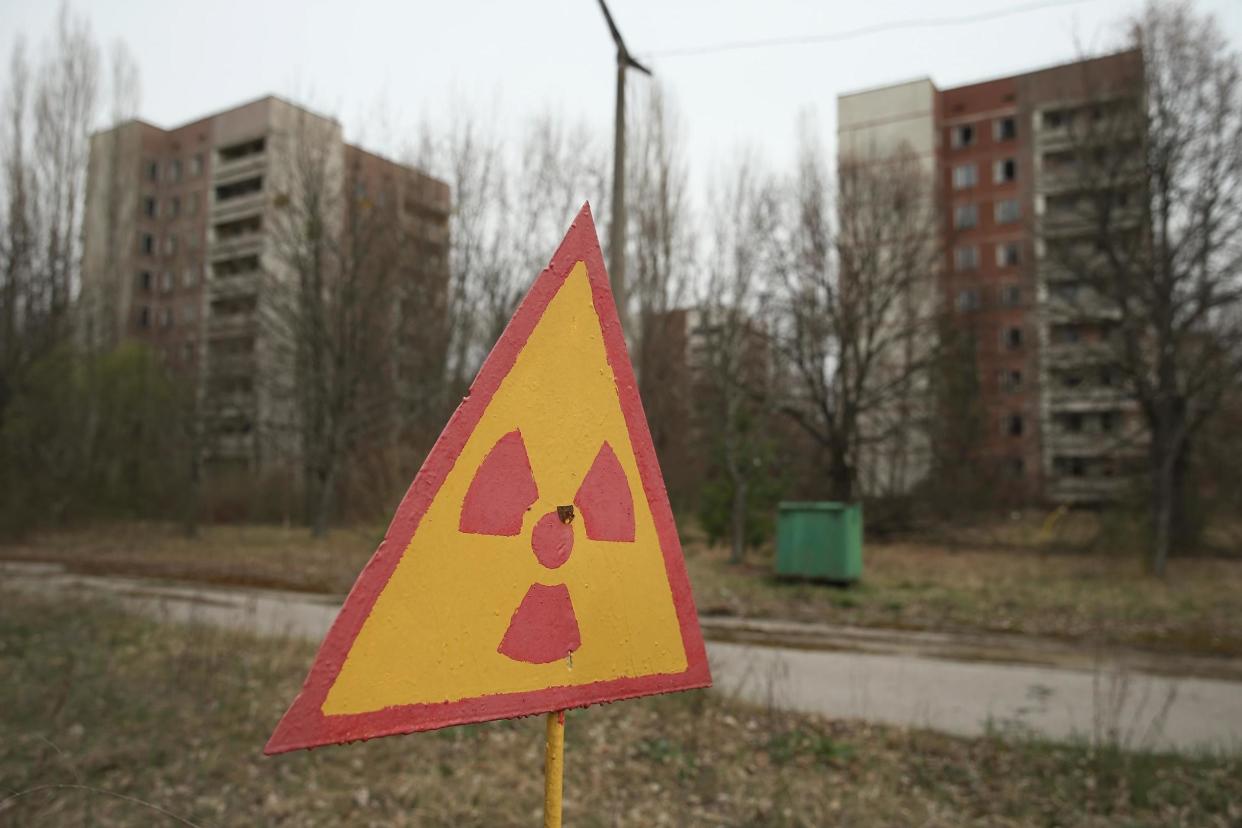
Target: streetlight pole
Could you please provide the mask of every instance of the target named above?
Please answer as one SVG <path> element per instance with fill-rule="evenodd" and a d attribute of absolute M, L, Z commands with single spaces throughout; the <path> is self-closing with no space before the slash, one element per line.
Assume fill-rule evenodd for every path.
<path fill-rule="evenodd" d="M 626 331 L 628 312 L 628 295 L 626 287 L 626 237 L 627 217 L 625 195 L 625 165 L 626 143 L 625 106 L 626 70 L 631 67 L 649 76 L 652 72 L 630 55 L 604 0 L 598 0 L 602 12 L 615 45 L 617 62 L 614 130 L 614 159 L 611 220 L 609 238 L 609 276 L 623 331 Z"/>

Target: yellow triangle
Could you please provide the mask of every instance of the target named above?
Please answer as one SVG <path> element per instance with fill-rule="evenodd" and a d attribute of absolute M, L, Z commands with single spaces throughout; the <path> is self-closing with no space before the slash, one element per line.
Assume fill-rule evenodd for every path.
<path fill-rule="evenodd" d="M 447 702 L 502 694 L 685 671 L 687 657 L 652 513 L 644 491 L 593 302 L 585 263 L 578 262 L 553 298 L 457 458 L 362 627 L 321 707 L 325 716 L 367 713 L 398 705 Z M 539 564 L 530 548 L 531 527 L 541 516 L 572 499 L 604 441 L 612 446 L 628 481 L 634 505 L 635 541 L 631 543 L 593 541 L 576 531 L 572 555 L 564 565 L 552 571 Z M 481 462 L 501 437 L 517 428 L 521 430 L 540 498 L 525 515 L 522 532 L 513 537 L 462 534 L 457 527 L 464 497 Z M 540 665 L 515 661 L 496 651 L 514 612 L 533 583 L 567 584 L 576 613 L 582 644 L 569 659 Z"/>

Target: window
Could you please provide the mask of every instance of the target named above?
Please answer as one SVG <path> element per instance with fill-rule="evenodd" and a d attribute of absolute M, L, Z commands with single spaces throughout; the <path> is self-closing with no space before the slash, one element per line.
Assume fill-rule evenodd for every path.
<path fill-rule="evenodd" d="M 182 357 L 184 361 L 190 361 L 194 356 L 194 347 L 192 342 L 185 342 L 182 346 Z"/>
<path fill-rule="evenodd" d="M 191 323 L 195 321 L 197 317 L 197 309 L 196 305 L 188 303 L 182 307 L 181 315 L 183 323 Z"/>
<path fill-rule="evenodd" d="M 996 202 L 994 209 L 994 216 L 996 223 L 1001 224 L 1006 223 L 1010 223 L 1018 221 L 1021 215 L 1020 207 L 1017 199 L 1006 199 Z"/>
<path fill-rule="evenodd" d="M 145 292 L 151 292 L 153 279 L 150 271 L 141 271 L 138 275 L 137 281 L 139 289 Z"/>
<path fill-rule="evenodd" d="M 954 266 L 956 271 L 966 271 L 975 269 L 978 265 L 978 251 L 977 247 L 971 246 L 957 247 L 954 252 Z"/>
<path fill-rule="evenodd" d="M 1023 458 L 1019 457 L 1013 457 L 1008 459 L 1007 467 L 1012 478 L 1019 479 L 1024 476 L 1025 468 L 1025 464 Z"/>
<path fill-rule="evenodd" d="M 1007 242 L 996 245 L 996 262 L 998 267 L 1009 267 L 1018 265 L 1020 262 L 1020 244 L 1017 242 Z"/>
<path fill-rule="evenodd" d="M 146 176 L 149 181 L 157 181 L 159 177 L 159 164 L 155 161 L 147 161 Z"/>
<path fill-rule="evenodd" d="M 1072 413 L 1065 416 L 1062 422 L 1063 430 L 1068 433 L 1081 433 L 1083 429 L 1083 416 L 1078 413 Z"/>
<path fill-rule="evenodd" d="M 191 192 L 187 198 L 187 211 L 189 216 L 197 216 L 199 211 L 201 195 L 199 192 Z"/>
<path fill-rule="evenodd" d="M 998 142 L 1012 140 L 1016 137 L 1016 121 L 1014 117 L 997 118 L 993 123 L 993 132 L 994 140 Z"/>
<path fill-rule="evenodd" d="M 1022 435 L 1024 430 L 1024 424 L 1022 415 L 1017 413 L 1009 415 L 1006 419 L 1006 424 L 1005 428 L 1006 432 L 1009 436 L 1017 437 Z"/>
<path fill-rule="evenodd" d="M 158 214 L 157 200 L 153 197 L 148 196 L 143 199 L 143 213 L 148 218 L 156 218 Z"/>
<path fill-rule="evenodd" d="M 1052 328 L 1052 338 L 1055 343 L 1060 344 L 1074 344 L 1080 342 L 1081 334 L 1079 328 L 1073 325 L 1059 325 Z"/>
<path fill-rule="evenodd" d="M 178 245 L 178 239 L 176 234 L 170 234 L 165 237 L 164 248 L 164 254 L 170 256 L 176 254 Z"/>
<path fill-rule="evenodd" d="M 1048 129 L 1058 129 L 1067 125 L 1070 120 L 1068 113 L 1064 110 L 1051 110 L 1043 113 L 1042 120 L 1044 127 Z"/>
<path fill-rule="evenodd" d="M 139 307 L 138 320 L 138 327 L 144 329 L 150 328 L 150 309 L 146 306 Z"/>
<path fill-rule="evenodd" d="M 181 202 L 179 197 L 172 197 L 169 202 L 169 217 L 176 218 L 179 216 L 181 207 Z"/>
<path fill-rule="evenodd" d="M 1001 300 L 1002 304 L 1008 307 L 1016 307 L 1021 305 L 1021 287 L 1017 285 L 1004 285 L 1001 290 Z"/>
<path fill-rule="evenodd" d="M 954 227 L 960 229 L 971 228 L 976 226 L 978 222 L 978 208 L 976 204 L 965 204 L 956 206 L 954 214 Z"/>
<path fill-rule="evenodd" d="M 155 243 L 154 236 L 149 233 L 143 233 L 140 237 L 140 250 L 143 255 L 153 255 L 155 248 Z"/>
<path fill-rule="evenodd" d="M 973 125 L 967 124 L 951 128 L 951 146 L 954 148 L 961 148 L 970 146 L 974 144 L 975 138 L 974 129 Z"/>
<path fill-rule="evenodd" d="M 1103 412 L 1099 415 L 1100 425 L 1100 430 L 1109 434 L 1115 430 L 1117 418 L 1113 412 Z"/>
<path fill-rule="evenodd" d="M 173 273 L 170 271 L 166 271 L 162 274 L 161 289 L 164 292 L 172 292 L 175 283 Z"/>
<path fill-rule="evenodd" d="M 1086 463 L 1084 459 L 1080 457 L 1054 457 L 1054 469 L 1058 474 L 1076 477 L 1084 477 L 1086 473 Z"/>
<path fill-rule="evenodd" d="M 1012 327 L 1005 330 L 1003 336 L 1004 346 L 1009 350 L 1016 350 L 1022 348 L 1022 328 Z"/>
<path fill-rule="evenodd" d="M 958 311 L 966 311 L 977 310 L 980 306 L 980 294 L 978 288 L 967 288 L 958 292 L 956 303 Z"/>
<path fill-rule="evenodd" d="M 197 177 L 202 173 L 203 167 L 203 154 L 196 154 L 191 158 L 190 165 L 190 173 L 191 177 Z"/>
<path fill-rule="evenodd" d="M 194 286 L 197 280 L 197 269 L 192 266 L 185 268 L 183 275 L 183 286 L 188 288 Z"/>
<path fill-rule="evenodd" d="M 168 179 L 175 182 L 181 180 L 182 168 L 181 161 L 178 159 L 173 159 L 168 166 Z"/>
<path fill-rule="evenodd" d="M 1007 183 L 1015 181 L 1017 172 L 1015 159 L 1002 159 L 994 162 L 994 183 Z"/>
<path fill-rule="evenodd" d="M 1022 384 L 1022 374 L 1021 370 L 1011 369 L 998 371 L 998 386 L 1003 390 L 1011 392 L 1019 390 Z"/>
<path fill-rule="evenodd" d="M 1069 304 L 1073 304 L 1078 300 L 1080 293 L 1080 284 L 1076 282 L 1063 282 L 1053 284 L 1050 289 L 1050 293 L 1059 301 Z"/>
<path fill-rule="evenodd" d="M 160 326 L 165 328 L 173 326 L 173 314 L 171 308 L 165 307 L 160 310 L 159 317 Z"/>
<path fill-rule="evenodd" d="M 975 186 L 977 183 L 977 168 L 975 164 L 967 164 L 954 167 L 953 172 L 953 185 L 954 189 L 963 189 Z"/>

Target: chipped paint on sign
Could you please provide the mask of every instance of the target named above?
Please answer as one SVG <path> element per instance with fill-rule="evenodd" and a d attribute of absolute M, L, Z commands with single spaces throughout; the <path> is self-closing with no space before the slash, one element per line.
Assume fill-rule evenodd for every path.
<path fill-rule="evenodd" d="M 710 676 L 677 534 L 621 332 L 589 209 L 584 207 L 547 268 L 524 299 L 402 501 L 384 540 L 360 576 L 320 650 L 303 689 L 265 748 L 269 753 L 560 709 L 710 685 Z"/>

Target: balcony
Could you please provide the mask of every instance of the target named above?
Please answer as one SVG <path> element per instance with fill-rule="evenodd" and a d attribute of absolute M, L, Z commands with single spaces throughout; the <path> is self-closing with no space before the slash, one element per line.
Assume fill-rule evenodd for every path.
<path fill-rule="evenodd" d="M 210 243 L 209 258 L 212 262 L 247 255 L 258 255 L 262 253 L 265 237 L 262 232 L 255 232 L 214 240 Z"/>
<path fill-rule="evenodd" d="M 1055 502 L 1070 504 L 1090 504 L 1116 500 L 1124 493 L 1128 481 L 1123 477 L 1090 477 L 1054 476 L 1049 479 L 1047 486 L 1048 498 Z"/>
<path fill-rule="evenodd" d="M 253 332 L 256 320 L 256 313 L 237 313 L 226 315 L 211 315 L 208 321 L 208 333 L 210 337 L 229 338 Z"/>
<path fill-rule="evenodd" d="M 218 160 L 213 171 L 213 180 L 215 184 L 223 184 L 253 176 L 262 173 L 267 167 L 267 156 L 265 152 L 261 152 L 226 161 Z"/>
<path fill-rule="evenodd" d="M 218 200 L 213 203 L 211 217 L 214 222 L 232 220 L 248 216 L 261 214 L 267 204 L 263 190 L 255 193 Z"/>
<path fill-rule="evenodd" d="M 1130 409 L 1135 407 L 1132 398 L 1119 388 L 1099 385 L 1091 386 L 1080 385 L 1075 387 L 1053 386 L 1047 393 L 1048 404 L 1055 411 L 1093 411 Z"/>
<path fill-rule="evenodd" d="M 1050 343 L 1044 350 L 1045 364 L 1051 367 L 1085 364 L 1093 364 L 1109 362 L 1115 364 L 1117 356 L 1115 348 L 1110 343 L 1101 341 L 1092 342 Z"/>
<path fill-rule="evenodd" d="M 1117 454 L 1124 444 L 1122 436 L 1115 432 L 1104 432 L 1099 430 L 1074 432 L 1059 430 L 1054 426 L 1045 435 L 1046 446 L 1053 454 L 1080 457 L 1092 457 L 1111 456 Z"/>
<path fill-rule="evenodd" d="M 226 298 L 238 296 L 249 296 L 258 294 L 262 274 L 258 270 L 231 275 L 226 277 L 214 277 L 209 284 L 209 295 L 214 298 Z"/>
<path fill-rule="evenodd" d="M 1044 302 L 1044 314 L 1047 321 L 1059 323 L 1096 320 L 1119 320 L 1121 316 L 1119 308 L 1112 302 L 1092 292 L 1085 296 L 1072 298 L 1057 296 L 1055 293 Z"/>
<path fill-rule="evenodd" d="M 251 456 L 254 450 L 254 434 L 222 434 L 216 436 L 213 442 L 211 454 L 216 457 L 227 458 L 239 458 Z"/>
<path fill-rule="evenodd" d="M 253 353 L 217 355 L 213 354 L 209 351 L 208 360 L 208 371 L 210 375 L 222 377 L 229 376 L 252 376 L 255 372 L 256 361 Z"/>
<path fill-rule="evenodd" d="M 1099 217 L 1090 203 L 1085 200 L 1073 206 L 1061 206 L 1049 207 L 1039 219 L 1039 233 L 1047 237 L 1095 237 L 1099 231 Z M 1141 210 L 1132 206 L 1125 208 L 1117 207 L 1112 210 L 1107 220 L 1107 228 L 1110 233 L 1133 230 L 1139 226 L 1142 216 Z"/>

